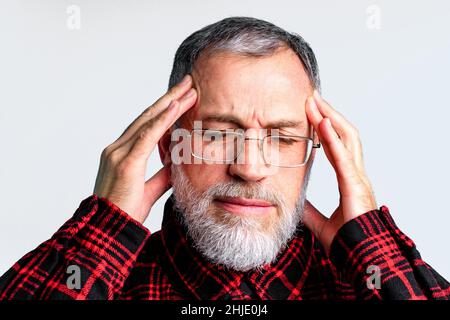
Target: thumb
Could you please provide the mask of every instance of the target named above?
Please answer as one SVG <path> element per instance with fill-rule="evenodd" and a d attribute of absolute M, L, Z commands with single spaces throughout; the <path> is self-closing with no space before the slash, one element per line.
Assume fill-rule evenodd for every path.
<path fill-rule="evenodd" d="M 150 178 L 145 182 L 144 190 L 145 208 L 145 212 L 149 212 L 151 208 L 154 204 L 165 192 L 171 188 L 170 177 L 170 165 L 165 165 L 157 172 Z"/>
<path fill-rule="evenodd" d="M 320 239 L 320 236 L 324 225 L 328 220 L 329 219 L 325 216 L 318 210 L 307 200 L 306 199 L 305 203 L 303 215 L 303 222 L 307 228 L 311 230 L 315 235 L 316 237 Z"/>

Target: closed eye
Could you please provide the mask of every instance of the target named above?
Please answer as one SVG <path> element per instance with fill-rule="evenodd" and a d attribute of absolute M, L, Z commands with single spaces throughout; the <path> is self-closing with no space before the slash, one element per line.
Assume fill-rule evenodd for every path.
<path fill-rule="evenodd" d="M 284 136 L 270 136 L 270 138 L 273 142 L 277 142 L 284 145 L 292 145 L 302 141 L 304 141 L 306 140 L 300 137 Z"/>

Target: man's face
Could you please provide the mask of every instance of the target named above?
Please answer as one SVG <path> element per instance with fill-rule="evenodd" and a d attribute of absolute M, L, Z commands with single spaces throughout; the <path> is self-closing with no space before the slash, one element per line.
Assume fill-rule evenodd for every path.
<path fill-rule="evenodd" d="M 186 224 L 197 246 L 213 261 L 243 270 L 270 262 L 296 229 L 290 225 L 299 223 L 303 203 L 305 175 L 312 159 L 306 166 L 292 168 L 272 167 L 266 164 L 260 154 L 258 141 L 249 140 L 245 142 L 245 163 L 220 164 L 192 163 L 178 166 L 172 165 L 173 186 L 176 200 L 184 212 Z M 277 129 L 280 135 L 310 136 L 310 128 L 305 111 L 305 101 L 312 92 L 310 81 L 299 59 L 291 49 L 282 49 L 270 56 L 258 58 L 241 56 L 230 53 L 223 53 L 200 57 L 192 73 L 198 96 L 197 104 L 180 118 L 180 126 L 189 130 L 193 128 L 195 121 L 202 121 L 202 128 L 220 130 L 241 128 L 247 130 L 247 136 L 263 138 L 263 129 Z M 217 241 L 221 242 L 221 246 L 235 247 L 235 252 L 231 247 L 227 253 L 219 247 L 212 250 L 211 246 Z M 238 256 L 243 253 L 247 255 L 260 255 L 240 265 L 238 261 L 246 258 Z M 246 200 L 261 200 L 262 206 L 249 204 Z M 271 248 L 254 248 L 255 245 Z"/>

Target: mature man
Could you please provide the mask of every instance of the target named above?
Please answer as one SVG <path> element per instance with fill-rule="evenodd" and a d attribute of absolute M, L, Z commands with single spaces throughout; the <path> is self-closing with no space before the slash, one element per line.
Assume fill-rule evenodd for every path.
<path fill-rule="evenodd" d="M 244 17 L 232 17 L 207 26 L 188 37 L 177 50 L 167 93 L 141 114 L 118 139 L 103 151 L 93 195 L 82 201 L 74 216 L 47 241 L 18 261 L 0 280 L 0 299 L 357 299 L 450 299 L 450 284 L 422 260 L 413 242 L 397 228 L 386 206 L 378 208 L 363 164 L 362 149 L 357 129 L 321 98 L 318 68 L 313 51 L 302 38 L 265 21 Z M 306 200 L 306 190 L 316 150 L 322 147 L 336 173 L 340 195 L 340 205 L 328 219 Z M 162 229 L 152 234 L 142 225 L 156 200 L 170 188 L 174 190 L 165 205 Z M 147 162 L 157 144 L 164 167 L 145 182 Z"/>

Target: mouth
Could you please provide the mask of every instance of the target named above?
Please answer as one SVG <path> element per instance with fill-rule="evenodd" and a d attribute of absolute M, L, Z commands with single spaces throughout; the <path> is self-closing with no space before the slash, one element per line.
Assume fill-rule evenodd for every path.
<path fill-rule="evenodd" d="M 214 199 L 215 204 L 225 210 L 235 214 L 242 215 L 262 215 L 270 213 L 275 207 L 275 205 L 267 201 L 260 199 L 249 199 L 238 197 L 222 197 Z"/>

